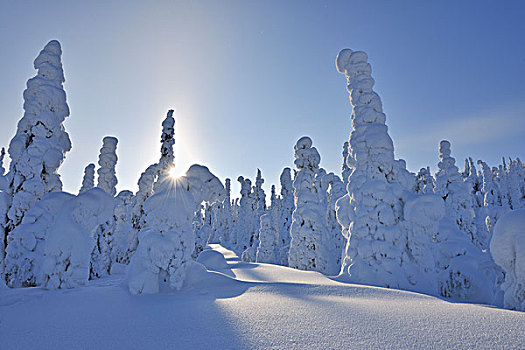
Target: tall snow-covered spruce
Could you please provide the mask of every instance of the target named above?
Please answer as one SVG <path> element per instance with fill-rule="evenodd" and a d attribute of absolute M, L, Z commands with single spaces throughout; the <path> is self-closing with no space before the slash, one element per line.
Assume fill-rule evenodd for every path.
<path fill-rule="evenodd" d="M 347 194 L 337 201 L 337 218 L 343 228 L 343 234 L 347 237 L 346 256 L 343 262 L 343 273 L 348 274 L 350 280 L 356 282 L 398 288 L 410 288 L 404 266 L 408 260 L 405 253 L 406 235 L 401 229 L 399 224 L 403 217 L 403 205 L 408 192 L 401 184 L 398 179 L 400 172 L 407 172 L 394 157 L 394 147 L 385 124 L 386 118 L 379 95 L 372 89 L 375 82 L 371 75 L 371 67 L 366 53 L 344 49 L 339 54 L 336 61 L 338 71 L 346 75 L 350 99 L 353 109 L 351 119 L 353 130 L 350 136 L 347 164 L 351 170 L 347 186 Z"/>
<path fill-rule="evenodd" d="M 9 235 L 22 220 L 26 212 L 46 193 L 50 192 L 61 191 L 62 184 L 57 170 L 65 158 L 65 153 L 71 149 L 71 143 L 68 135 L 63 126 L 64 119 L 69 116 L 69 108 L 66 101 L 66 94 L 63 88 L 64 77 L 61 59 L 61 47 L 58 41 L 54 40 L 48 43 L 34 61 L 34 68 L 38 70 L 37 76 L 28 80 L 27 88 L 24 92 L 24 115 L 18 124 L 16 134 L 11 141 L 8 150 L 11 160 L 9 176 L 9 188 L 12 198 L 7 214 L 6 233 L 6 241 L 9 245 Z"/>
<path fill-rule="evenodd" d="M 295 164 L 298 170 L 293 183 L 295 208 L 292 216 L 290 249 L 289 254 L 289 267 L 305 270 L 313 270 L 327 273 L 330 269 L 330 251 L 328 247 L 329 234 L 326 223 L 326 203 L 322 203 L 322 189 L 316 186 L 320 183 L 316 176 L 319 171 L 320 156 L 316 148 L 312 146 L 312 140 L 308 137 L 303 137 L 295 144 Z"/>

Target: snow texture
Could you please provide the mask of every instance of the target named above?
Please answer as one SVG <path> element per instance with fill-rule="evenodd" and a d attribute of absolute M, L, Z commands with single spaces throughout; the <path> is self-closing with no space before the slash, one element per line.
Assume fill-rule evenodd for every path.
<path fill-rule="evenodd" d="M 164 178 L 155 194 L 148 198 L 144 204 L 146 228 L 139 231 L 139 245 L 130 263 L 128 271 L 128 289 L 133 294 L 150 294 L 159 292 L 162 285 L 170 289 L 181 289 L 185 278 L 187 265 L 192 259 L 192 254 L 195 248 L 195 238 L 192 228 L 192 220 L 202 201 L 212 202 L 225 199 L 225 191 L 221 182 L 206 167 L 199 165 L 192 165 L 183 177 L 176 179 Z"/>
<path fill-rule="evenodd" d="M 113 196 L 115 196 L 116 192 L 117 179 L 115 173 L 116 175 L 116 164 L 118 159 L 116 153 L 116 149 L 118 141 L 117 138 L 108 136 L 103 138 L 103 144 L 101 150 L 100 148 L 99 161 L 98 159 L 99 168 L 97 172 L 98 176 L 98 181 L 97 186 Z"/>
<path fill-rule="evenodd" d="M 504 307 L 506 308 L 525 311 L 525 209 L 517 209 L 509 212 L 499 219 L 495 226 L 493 235 L 490 244 L 490 248 L 491 254 L 497 264 L 502 267 L 505 272 L 505 280 L 501 287 L 504 292 Z"/>

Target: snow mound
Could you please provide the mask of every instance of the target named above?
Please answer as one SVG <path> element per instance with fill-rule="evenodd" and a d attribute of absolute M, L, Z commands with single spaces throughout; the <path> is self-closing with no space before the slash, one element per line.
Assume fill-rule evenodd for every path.
<path fill-rule="evenodd" d="M 215 270 L 228 269 L 229 267 L 225 258 L 224 255 L 217 251 L 210 249 L 206 249 L 201 252 L 197 259 L 197 262 L 205 266 L 209 270 Z"/>
<path fill-rule="evenodd" d="M 504 292 L 504 306 L 507 308 L 525 311 L 525 208 L 508 212 L 498 220 L 494 228 L 494 232 L 490 244 L 490 250 L 495 262 L 504 269 L 506 274 L 504 283 L 501 285 Z"/>

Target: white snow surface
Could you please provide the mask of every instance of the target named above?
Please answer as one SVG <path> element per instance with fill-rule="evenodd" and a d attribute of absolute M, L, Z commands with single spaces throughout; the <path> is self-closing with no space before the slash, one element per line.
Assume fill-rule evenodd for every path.
<path fill-rule="evenodd" d="M 91 281 L 87 286 L 71 290 L 46 291 L 40 288 L 6 289 L 0 288 L 0 330 L 2 349 L 77 349 L 86 348 L 109 349 L 307 349 L 434 348 L 518 349 L 525 347 L 525 313 L 471 304 L 451 303 L 437 298 L 404 291 L 335 282 L 317 272 L 296 270 L 282 266 L 241 262 L 235 254 L 217 245 L 211 245 L 213 254 L 221 254 L 228 265 L 215 271 L 207 270 L 202 264 L 192 263 L 188 270 L 188 277 L 182 291 L 153 295 L 130 295 L 123 281 L 124 275 L 114 275 Z"/>

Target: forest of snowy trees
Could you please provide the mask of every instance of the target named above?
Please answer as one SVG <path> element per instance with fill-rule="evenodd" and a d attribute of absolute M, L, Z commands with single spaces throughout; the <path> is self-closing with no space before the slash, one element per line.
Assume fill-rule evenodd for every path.
<path fill-rule="evenodd" d="M 465 159 L 463 170 L 459 170 L 450 141 L 442 140 L 431 163 L 439 169 L 434 175 L 428 166 L 415 174 L 406 169 L 405 160 L 394 158 L 394 144 L 389 135 L 380 97 L 375 91 L 367 55 L 361 51 L 341 50 L 336 61 L 337 70 L 346 76 L 352 108 L 350 138 L 342 145 L 341 174 L 331 173 L 320 166 L 322 150 L 315 149 L 312 138 L 302 136 L 288 152 L 295 157 L 294 165 L 283 169 L 279 184 L 272 186 L 269 195 L 263 189 L 263 171 L 254 168 L 255 180 L 239 176 L 240 194 L 231 194 L 231 179 L 220 180 L 204 165 L 193 165 L 179 178 L 170 177 L 170 171 L 174 168 L 175 118 L 173 110 L 169 110 L 163 122 L 158 163 L 147 165 L 138 178 L 138 191 L 116 191 L 117 138 L 109 136 L 103 138 L 97 165 L 87 164 L 79 194 L 64 193 L 58 171 L 72 145 L 63 123 L 69 115 L 59 43 L 51 40 L 33 62 L 37 75 L 30 79 L 24 92 L 24 114 L 8 147 L 9 171 L 3 168 L 5 149 L 0 154 L 0 283 L 12 288 L 39 286 L 49 289 L 77 287 L 118 270 L 127 269 L 129 291 L 134 294 L 157 293 L 163 288 L 178 290 L 183 286 L 188 267 L 210 243 L 218 243 L 234 252 L 245 261 L 276 264 L 298 269 L 317 271 L 341 281 L 414 291 L 456 300 L 490 304 L 525 311 L 525 164 L 519 159 L 502 159 L 502 163 L 492 167 L 481 160 Z"/>

